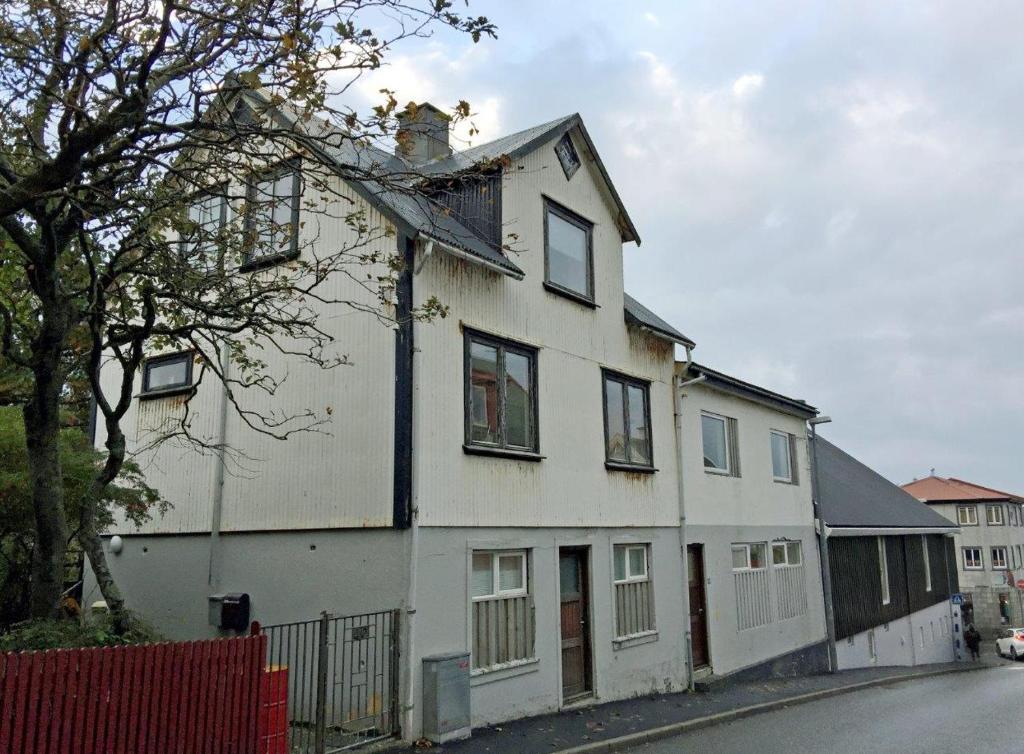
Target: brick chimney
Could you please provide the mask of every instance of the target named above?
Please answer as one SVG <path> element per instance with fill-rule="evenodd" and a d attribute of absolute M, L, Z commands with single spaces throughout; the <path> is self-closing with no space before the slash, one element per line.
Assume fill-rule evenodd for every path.
<path fill-rule="evenodd" d="M 397 116 L 399 124 L 397 135 L 396 154 L 414 165 L 420 165 L 441 158 L 449 156 L 452 152 L 449 142 L 449 126 L 451 117 L 429 103 L 422 103 L 418 105 L 411 104 Z"/>

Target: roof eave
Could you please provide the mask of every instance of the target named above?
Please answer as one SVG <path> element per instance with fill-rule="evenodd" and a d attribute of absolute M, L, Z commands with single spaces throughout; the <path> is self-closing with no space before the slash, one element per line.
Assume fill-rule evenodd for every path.
<path fill-rule="evenodd" d="M 525 273 L 517 268 L 512 269 L 504 267 L 463 249 L 441 240 L 423 231 L 419 231 L 416 236 L 437 245 L 447 253 L 460 259 L 517 280 L 524 279 Z"/>
<path fill-rule="evenodd" d="M 820 413 L 818 409 L 810 405 L 724 375 L 707 369 L 696 364 L 691 364 L 689 368 L 697 376 L 702 376 L 706 378 L 704 383 L 707 387 L 770 407 L 801 418 L 808 419 L 815 417 Z"/>

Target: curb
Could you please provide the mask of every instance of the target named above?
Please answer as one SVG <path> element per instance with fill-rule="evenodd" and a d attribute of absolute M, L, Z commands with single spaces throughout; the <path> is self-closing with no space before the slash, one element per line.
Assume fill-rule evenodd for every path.
<path fill-rule="evenodd" d="M 973 671 L 997 667 L 979 664 L 961 668 L 951 668 L 920 673 L 899 675 L 816 691 L 753 705 L 667 725 L 614 738 L 559 750 L 553 754 L 592 754 L 621 751 L 626 748 L 671 737 L 680 734 L 780 709 L 786 707 L 810 702 L 860 690 L 894 684 L 910 680 L 928 678 L 957 673 Z"/>

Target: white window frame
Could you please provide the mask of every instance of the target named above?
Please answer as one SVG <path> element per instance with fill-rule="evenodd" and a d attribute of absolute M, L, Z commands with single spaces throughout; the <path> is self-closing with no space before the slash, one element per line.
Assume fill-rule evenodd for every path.
<path fill-rule="evenodd" d="M 981 547 L 962 547 L 962 560 L 964 570 L 984 570 L 983 552 Z M 977 565 L 970 565 L 968 562 L 968 552 L 976 552 L 978 557 L 976 558 Z"/>
<path fill-rule="evenodd" d="M 613 583 L 617 584 L 626 583 L 644 582 L 650 580 L 649 544 L 617 544 L 613 546 Z M 642 550 L 644 559 L 644 570 L 642 574 L 633 574 L 631 571 L 631 562 L 629 556 L 631 550 Z M 614 559 L 619 549 L 623 552 L 625 571 L 625 578 L 621 579 L 616 579 L 614 575 Z"/>
<path fill-rule="evenodd" d="M 957 505 L 957 524 L 963 526 L 977 526 L 978 522 L 976 505 Z M 964 516 L 965 513 L 969 515 Z"/>
<path fill-rule="evenodd" d="M 771 542 L 771 558 L 773 567 L 778 568 L 787 568 L 798 567 L 803 565 L 802 541 L 798 540 L 784 540 L 775 540 Z M 784 554 L 784 561 L 780 563 L 775 562 L 775 547 L 782 547 Z M 799 555 L 799 562 L 792 562 L 790 555 L 790 546 L 795 545 Z"/>
<path fill-rule="evenodd" d="M 746 543 L 732 543 L 731 548 L 731 552 L 735 551 L 741 548 L 745 550 L 745 559 L 746 565 L 738 568 L 733 565 L 732 572 L 738 572 L 759 571 L 766 570 L 768 566 L 769 550 L 767 542 L 750 542 Z M 762 546 L 764 549 L 764 558 L 763 556 L 764 565 L 759 568 L 751 567 L 751 560 L 750 551 L 752 546 Z"/>
<path fill-rule="evenodd" d="M 925 577 L 925 589 L 928 593 L 932 591 L 932 581 L 930 567 L 930 558 L 927 535 L 921 535 L 921 539 Z"/>
<path fill-rule="evenodd" d="M 788 460 L 789 473 L 788 476 L 780 476 L 775 474 L 774 461 L 775 457 L 773 448 L 770 447 L 771 454 L 773 479 L 774 481 L 792 484 L 794 480 L 793 467 L 794 469 L 793 434 L 771 429 L 770 434 L 772 438 L 778 436 L 784 441 L 786 448 L 786 456 Z"/>
<path fill-rule="evenodd" d="M 993 546 L 990 551 L 991 563 L 991 570 L 1007 570 L 1007 548 L 1003 546 Z M 997 559 L 996 554 L 1001 551 L 1001 557 Z"/>
<path fill-rule="evenodd" d="M 527 562 L 528 558 L 527 551 L 522 549 L 504 550 L 472 550 L 470 562 L 472 570 L 472 559 L 479 555 L 489 555 L 491 559 L 492 581 L 492 592 L 485 595 L 473 595 L 471 600 L 476 601 L 490 600 L 498 598 L 517 597 L 529 594 L 528 569 Z M 519 556 L 521 561 L 522 588 L 500 590 L 500 557 Z M 472 583 L 472 571 L 469 577 Z"/>
<path fill-rule="evenodd" d="M 886 546 L 883 536 L 876 537 L 879 557 L 880 579 L 882 594 L 882 605 L 888 605 L 891 601 L 891 596 L 889 580 Z"/>
<path fill-rule="evenodd" d="M 719 421 L 722 424 L 726 463 L 725 469 L 721 468 L 704 465 L 704 472 L 728 476 L 732 475 L 733 463 L 732 453 L 729 432 L 729 418 L 718 414 L 702 411 L 701 416 L 702 459 L 707 458 L 703 452 L 704 442 L 703 425 L 703 421 L 705 417 Z"/>
<path fill-rule="evenodd" d="M 989 526 L 1005 526 L 1005 516 L 1003 510 L 1002 505 L 998 505 L 986 504 L 986 524 Z M 993 512 L 998 515 L 993 516 Z"/>

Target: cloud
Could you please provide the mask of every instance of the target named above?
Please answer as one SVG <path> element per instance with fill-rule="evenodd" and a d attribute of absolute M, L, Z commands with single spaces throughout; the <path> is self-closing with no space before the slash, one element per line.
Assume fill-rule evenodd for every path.
<path fill-rule="evenodd" d="M 759 73 L 748 73 L 741 76 L 734 81 L 732 85 L 732 92 L 737 99 L 743 99 L 752 95 L 760 90 L 764 83 L 764 76 Z"/>
<path fill-rule="evenodd" d="M 642 17 L 653 26 L 660 26 L 660 21 L 658 17 L 654 13 L 650 12 L 645 12 Z"/>

